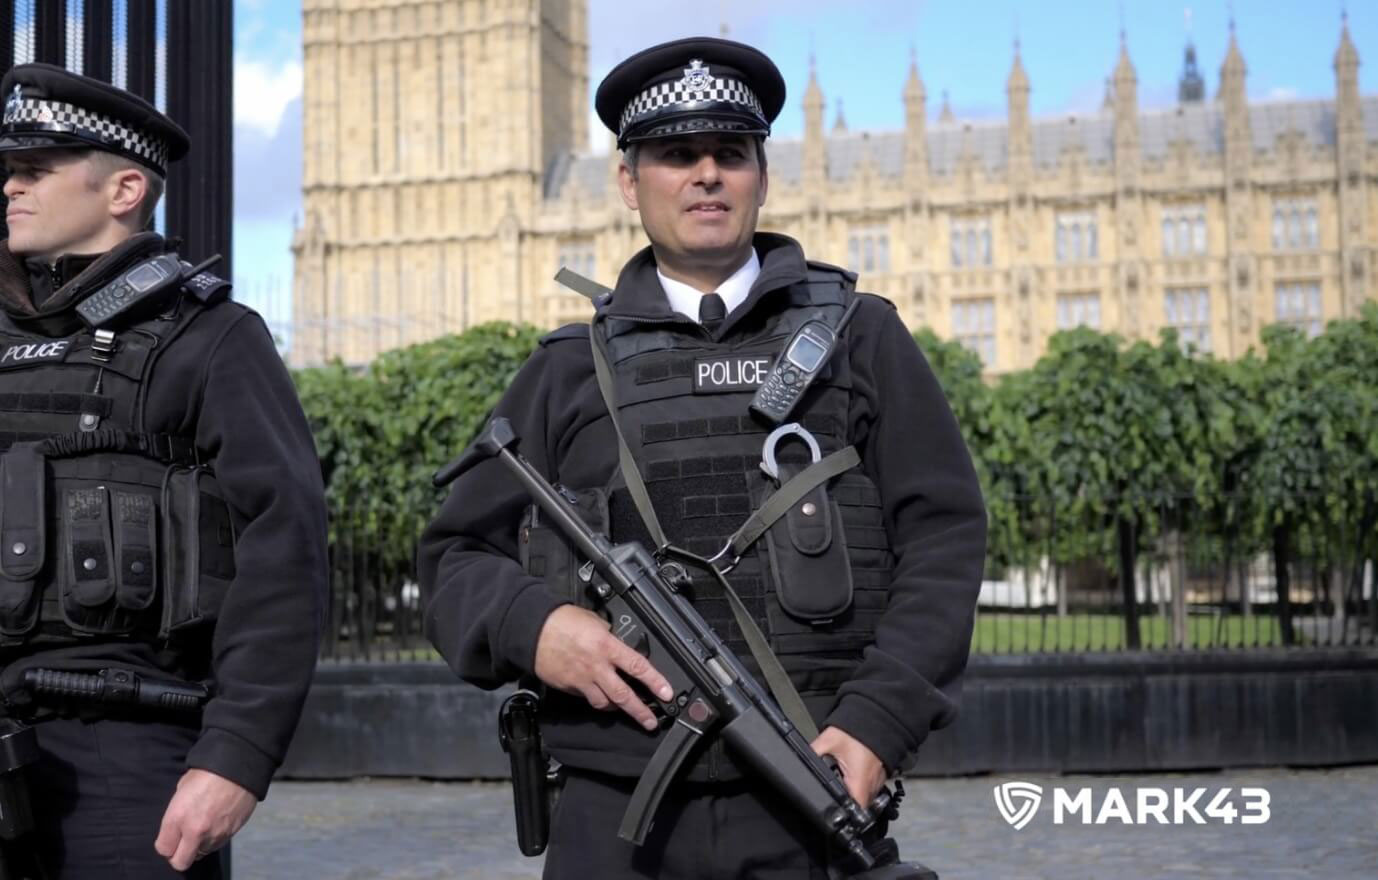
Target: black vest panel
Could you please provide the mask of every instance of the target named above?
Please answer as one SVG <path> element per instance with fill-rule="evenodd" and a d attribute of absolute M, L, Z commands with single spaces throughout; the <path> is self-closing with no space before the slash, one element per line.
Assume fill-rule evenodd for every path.
<path fill-rule="evenodd" d="M 835 325 L 853 295 L 851 275 L 811 263 L 807 281 L 770 294 L 788 299 L 745 317 L 726 341 L 714 342 L 689 325 L 658 325 L 611 319 L 596 321 L 592 332 L 604 332 L 616 384 L 617 419 L 640 469 L 665 534 L 672 543 L 702 556 L 711 557 L 778 486 L 761 469 L 763 445 L 772 427 L 750 414 L 747 404 L 791 334 L 809 319 L 822 318 Z M 784 583 L 766 551 L 768 536 L 756 542 L 728 577 L 814 715 L 820 718 L 830 709 L 837 687 L 851 676 L 885 606 L 894 562 L 885 531 L 879 491 L 858 467 L 830 482 L 828 492 L 843 534 L 832 536 L 832 551 L 846 554 L 839 564 L 851 569 L 851 602 L 828 620 L 803 620 L 786 611 L 779 592 L 828 569 L 824 566 L 796 565 L 790 583 Z M 852 385 L 845 343 L 791 416 L 817 439 L 823 457 L 849 445 L 848 416 Z M 725 596 L 706 574 L 695 580 L 694 604 L 754 673 L 755 665 Z M 610 537 L 614 542 L 638 539 L 654 546 L 619 473 L 606 489 Z M 783 469 L 798 471 L 811 460 L 807 446 L 791 438 L 776 448 Z M 772 526 L 771 533 L 790 527 L 783 519 Z"/>
<path fill-rule="evenodd" d="M 113 351 L 104 350 L 89 331 L 58 339 L 34 334 L 0 316 L 0 645 L 70 642 L 92 637 L 126 637 L 157 642 L 191 625 L 213 621 L 234 574 L 232 525 L 229 510 L 210 471 L 198 465 L 191 440 L 144 432 L 145 389 L 161 354 L 202 311 L 193 299 L 184 296 L 169 313 L 118 330 Z"/>

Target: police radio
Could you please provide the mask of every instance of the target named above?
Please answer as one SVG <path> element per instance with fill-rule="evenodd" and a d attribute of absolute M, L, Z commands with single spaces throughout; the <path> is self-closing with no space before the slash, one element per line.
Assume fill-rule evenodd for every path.
<path fill-rule="evenodd" d="M 188 271 L 175 254 L 163 254 L 137 264 L 84 300 L 75 308 L 78 315 L 92 328 L 102 327 L 116 317 L 158 300 L 159 295 L 189 278 L 193 278 L 221 258 L 218 254 Z"/>
<path fill-rule="evenodd" d="M 820 319 L 809 320 L 796 330 L 774 362 L 765 381 L 761 384 L 748 407 L 773 425 L 779 425 L 785 421 L 803 395 L 821 373 L 833 354 L 838 339 L 853 316 L 861 300 L 854 298 L 835 327 Z"/>

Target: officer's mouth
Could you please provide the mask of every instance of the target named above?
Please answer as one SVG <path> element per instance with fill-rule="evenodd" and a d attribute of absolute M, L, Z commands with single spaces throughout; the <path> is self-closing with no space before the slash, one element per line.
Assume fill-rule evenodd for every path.
<path fill-rule="evenodd" d="M 727 204 L 719 201 L 702 201 L 691 204 L 686 210 L 689 213 L 701 216 L 723 215 L 729 212 L 730 208 Z"/>

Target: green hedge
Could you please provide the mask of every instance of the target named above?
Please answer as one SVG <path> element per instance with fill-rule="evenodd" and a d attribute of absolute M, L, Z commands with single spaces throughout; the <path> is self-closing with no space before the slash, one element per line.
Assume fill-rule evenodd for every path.
<path fill-rule="evenodd" d="M 1155 345 L 1081 329 L 1055 334 L 1035 367 L 986 383 L 975 355 L 922 329 L 914 335 L 939 377 L 973 453 L 992 517 L 992 561 L 999 565 L 1027 561 L 1051 547 L 1056 558 L 1114 557 L 1114 521 L 1132 521 L 1142 540 L 1163 530 L 1165 511 L 1175 527 L 1199 536 L 1244 528 L 1260 546 L 1280 528 L 1313 554 L 1376 555 L 1378 505 L 1378 304 L 1367 303 L 1358 319 L 1336 321 L 1313 340 L 1281 327 L 1265 328 L 1262 349 L 1232 363 L 1186 351 L 1170 331 Z M 317 440 L 336 529 L 365 535 L 389 570 L 407 570 L 414 539 L 441 499 L 429 476 L 463 448 L 540 338 L 539 329 L 497 323 L 385 354 L 359 372 L 337 365 L 297 371 L 296 380 Z"/>

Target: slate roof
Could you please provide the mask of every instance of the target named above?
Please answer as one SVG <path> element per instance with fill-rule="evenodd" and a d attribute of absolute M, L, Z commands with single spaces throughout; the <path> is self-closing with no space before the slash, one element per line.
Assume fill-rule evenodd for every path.
<path fill-rule="evenodd" d="M 1162 160 L 1174 140 L 1187 139 L 1200 154 L 1218 154 L 1224 150 L 1224 111 L 1217 100 L 1141 112 L 1138 131 L 1144 160 Z M 1003 169 L 1008 151 L 1008 125 L 1003 119 L 930 123 L 927 133 L 930 173 L 938 175 L 952 174 L 964 154 L 970 152 L 985 169 L 993 172 Z M 1088 163 L 1110 163 L 1113 158 L 1113 111 L 1105 108 L 1094 113 L 1034 120 L 1032 127 L 1035 166 L 1053 168 L 1066 147 L 1080 144 Z M 1337 134 L 1333 100 L 1260 102 L 1249 106 L 1251 134 L 1255 151 L 1271 150 L 1280 134 L 1295 129 L 1314 147 L 1333 150 Z M 903 166 L 903 131 L 838 132 L 825 135 L 828 177 L 834 181 L 848 180 L 868 154 L 881 176 L 899 177 Z M 545 198 L 558 199 L 565 188 L 578 181 L 589 194 L 602 195 L 608 180 L 607 156 L 562 154 L 554 161 L 545 181 Z M 803 143 L 798 138 L 767 142 L 771 177 L 793 184 L 801 178 Z M 1378 143 L 1378 95 L 1360 99 L 1366 140 Z"/>

